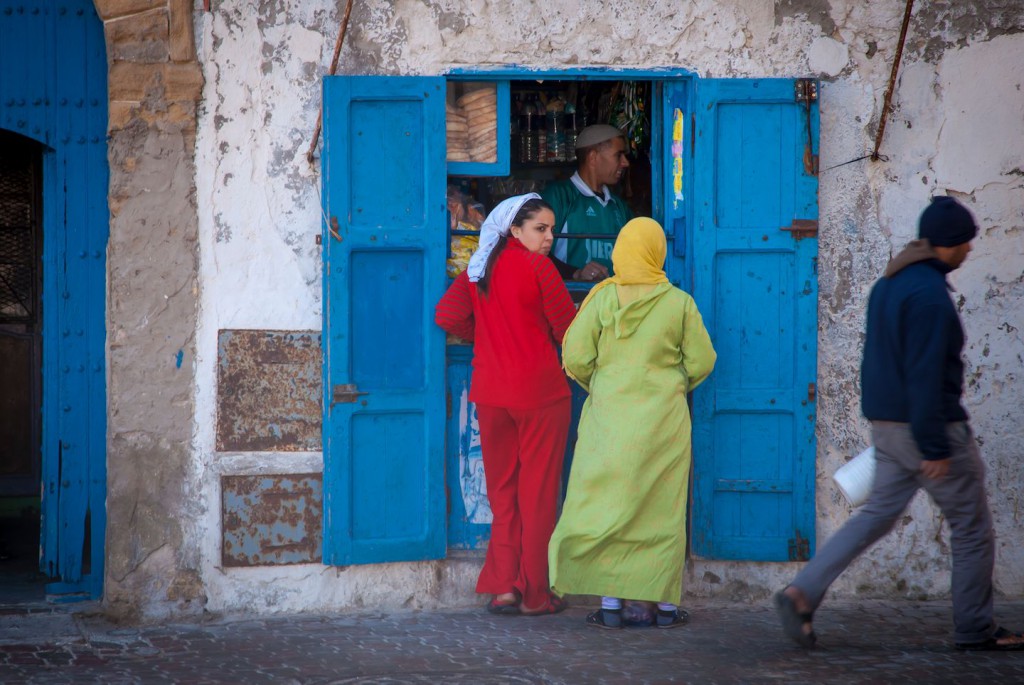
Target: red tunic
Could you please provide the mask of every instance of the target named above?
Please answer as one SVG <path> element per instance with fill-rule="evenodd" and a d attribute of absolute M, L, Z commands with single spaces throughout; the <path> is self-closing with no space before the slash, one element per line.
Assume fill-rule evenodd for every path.
<path fill-rule="evenodd" d="M 435 313 L 435 322 L 447 332 L 474 343 L 473 372 L 469 400 L 478 404 L 516 409 L 536 409 L 570 396 L 570 390 L 558 359 L 557 348 L 575 313 L 575 307 L 563 282 L 549 257 L 529 252 L 517 239 L 510 238 L 495 263 L 487 295 L 479 293 L 476 284 L 469 281 L 465 272 L 459 275 L 438 304 Z"/>

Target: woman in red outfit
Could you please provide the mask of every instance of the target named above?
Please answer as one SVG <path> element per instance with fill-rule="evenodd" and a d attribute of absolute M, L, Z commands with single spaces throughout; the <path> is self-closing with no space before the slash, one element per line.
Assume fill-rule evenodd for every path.
<path fill-rule="evenodd" d="M 547 256 L 552 244 L 554 215 L 550 207 L 535 192 L 502 201 L 490 214 L 481 227 L 480 246 L 471 259 L 467 271 L 459 275 L 436 307 L 435 322 L 447 332 L 474 343 L 473 372 L 469 400 L 476 404 L 488 497 L 493 516 L 491 538 L 476 591 L 494 595 L 487 607 L 491 613 L 533 615 L 555 613 L 565 608 L 564 602 L 549 591 L 547 546 L 554 527 L 564 451 L 570 419 L 570 391 L 556 351 L 576 309 L 554 265 Z"/>

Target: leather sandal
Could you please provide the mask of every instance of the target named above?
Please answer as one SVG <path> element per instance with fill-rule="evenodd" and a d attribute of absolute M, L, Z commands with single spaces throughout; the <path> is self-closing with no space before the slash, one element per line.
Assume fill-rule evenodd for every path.
<path fill-rule="evenodd" d="M 568 608 L 568 604 L 563 598 L 551 595 L 545 605 L 538 609 L 526 609 L 521 606 L 519 610 L 521 615 L 528 616 L 535 616 L 552 614 L 556 614 L 561 612 Z"/>
<path fill-rule="evenodd" d="M 955 643 L 955 647 L 959 650 L 966 651 L 1016 651 L 1024 649 L 1024 635 L 999 627 L 995 631 L 987 640 L 979 642 L 963 643 Z M 1000 640 L 1013 640 L 1009 642 L 1000 642 Z"/>
<path fill-rule="evenodd" d="M 488 613 L 498 615 L 519 615 L 521 599 L 517 592 L 513 592 L 515 597 L 513 601 L 499 601 L 497 596 L 491 599 L 489 603 L 485 606 Z"/>

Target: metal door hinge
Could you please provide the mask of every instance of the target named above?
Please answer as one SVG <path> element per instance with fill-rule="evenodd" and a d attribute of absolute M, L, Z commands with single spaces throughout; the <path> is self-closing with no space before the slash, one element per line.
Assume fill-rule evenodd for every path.
<path fill-rule="evenodd" d="M 808 561 L 810 557 L 809 552 L 809 540 L 802 537 L 800 532 L 797 528 L 794 532 L 794 538 L 788 539 L 788 553 L 790 561 Z"/>
<path fill-rule="evenodd" d="M 800 102 L 812 102 L 817 100 L 818 96 L 816 79 L 795 79 L 795 99 Z"/>
<path fill-rule="evenodd" d="M 368 395 L 369 393 L 359 391 L 355 384 L 344 384 L 332 386 L 332 405 L 343 403 L 355 403 L 360 396 Z"/>
<path fill-rule="evenodd" d="M 816 238 L 818 233 L 818 220 L 793 219 L 791 226 L 782 227 L 779 229 L 791 233 L 795 239 L 800 239 L 810 237 Z"/>
<path fill-rule="evenodd" d="M 340 236 L 339 229 L 338 221 L 336 216 L 331 216 L 329 222 L 329 230 L 331 235 L 338 241 L 342 241 L 342 237 Z"/>
<path fill-rule="evenodd" d="M 805 173 L 810 176 L 817 176 L 819 168 L 819 157 L 812 152 L 810 144 L 805 146 L 803 158 L 803 164 Z"/>
<path fill-rule="evenodd" d="M 807 398 L 809 403 L 814 403 L 816 400 L 816 383 L 812 382 L 808 384 L 808 393 Z"/>

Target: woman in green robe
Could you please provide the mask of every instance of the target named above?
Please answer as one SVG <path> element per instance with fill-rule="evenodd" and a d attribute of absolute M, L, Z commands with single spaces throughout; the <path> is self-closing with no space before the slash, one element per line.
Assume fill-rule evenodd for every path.
<path fill-rule="evenodd" d="M 636 218 L 624 225 L 612 253 L 615 276 L 595 286 L 583 304 L 563 340 L 563 363 L 570 377 L 590 393 L 583 408 L 566 499 L 548 549 L 552 588 L 558 594 L 602 595 L 602 609 L 587 616 L 587 624 L 604 628 L 622 627 L 622 598 L 659 603 L 656 624 L 667 629 L 686 623 L 686 613 L 675 606 L 681 595 L 686 546 L 686 515 L 691 453 L 691 425 L 686 396 L 711 373 L 717 357 L 692 296 L 671 285 L 665 275 L 666 239 L 662 227 L 650 218 Z"/>

